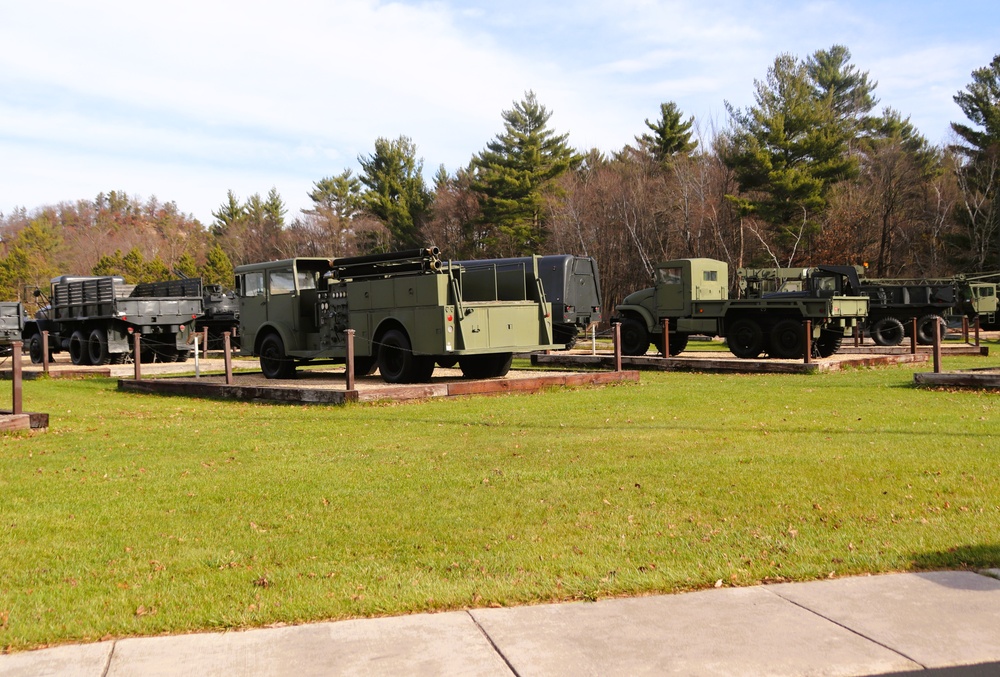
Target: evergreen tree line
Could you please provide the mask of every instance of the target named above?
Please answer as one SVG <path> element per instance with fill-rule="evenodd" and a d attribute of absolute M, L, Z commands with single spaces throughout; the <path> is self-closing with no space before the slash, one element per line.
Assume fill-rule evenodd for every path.
<path fill-rule="evenodd" d="M 26 285 L 44 286 L 52 275 L 63 273 L 123 274 L 130 283 L 190 275 L 229 286 L 235 264 L 298 256 L 346 256 L 437 244 L 446 257 L 457 259 L 560 253 L 594 256 L 599 264 L 607 311 L 627 293 L 647 285 L 655 262 L 676 257 L 713 257 L 732 266 L 801 266 L 822 263 L 867 263 L 872 277 L 934 276 L 1000 269 L 1000 55 L 972 73 L 972 81 L 953 97 L 968 120 L 952 123 L 953 143 L 932 146 L 900 111 L 878 107 L 877 82 L 851 62 L 849 49 L 836 45 L 803 58 L 779 54 L 763 79 L 754 82 L 754 104 L 742 110 L 727 103 L 728 125 L 718 129 L 698 124 L 673 102 L 665 102 L 632 143 L 613 153 L 577 150 L 548 124 L 552 115 L 531 91 L 502 114 L 503 130 L 454 175 L 441 167 L 427 185 L 415 143 L 409 137 L 376 140 L 373 153 L 358 158 L 360 168 L 317 180 L 309 194 L 312 205 L 290 220 L 278 191 L 241 199 L 230 191 L 207 227 L 170 204 L 128 197 L 122 192 L 0 217 L 4 249 L 0 265 L 0 298 L 18 298 Z"/>

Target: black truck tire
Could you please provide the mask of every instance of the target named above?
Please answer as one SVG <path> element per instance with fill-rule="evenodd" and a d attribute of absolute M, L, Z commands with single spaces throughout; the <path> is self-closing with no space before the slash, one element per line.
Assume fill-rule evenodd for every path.
<path fill-rule="evenodd" d="M 262 340 L 259 356 L 260 366 L 265 377 L 269 379 L 286 379 L 293 378 L 295 374 L 295 364 L 293 359 L 288 357 L 285 353 L 283 342 L 278 334 L 271 333 Z"/>
<path fill-rule="evenodd" d="M 626 316 L 621 318 L 620 329 L 621 351 L 623 355 L 634 356 L 640 356 L 645 355 L 649 348 L 650 344 L 650 338 L 647 330 L 644 324 L 639 320 L 635 318 Z"/>
<path fill-rule="evenodd" d="M 34 364 L 42 364 L 44 360 L 43 343 L 41 334 L 35 332 L 28 340 L 28 350 L 31 361 Z M 51 362 L 51 352 L 49 358 Z"/>
<path fill-rule="evenodd" d="M 354 377 L 364 377 L 373 374 L 377 365 L 377 356 L 354 356 Z"/>
<path fill-rule="evenodd" d="M 87 348 L 90 364 L 95 365 L 104 365 L 108 364 L 110 360 L 110 356 L 108 348 L 108 339 L 105 329 L 95 328 L 90 332 Z"/>
<path fill-rule="evenodd" d="M 497 354 L 474 355 L 459 357 L 459 364 L 464 376 L 468 378 L 495 378 L 505 376 L 509 371 L 513 357 L 513 353 L 495 353 Z"/>
<path fill-rule="evenodd" d="M 939 316 L 935 314 L 927 314 L 920 318 L 917 323 L 917 340 L 920 345 L 930 345 L 934 343 L 934 339 L 938 330 L 938 324 L 941 323 L 943 329 L 943 319 Z M 942 331 L 942 337 L 945 332 Z"/>
<path fill-rule="evenodd" d="M 802 358 L 805 338 L 803 323 L 793 319 L 782 319 L 775 323 L 770 332 L 769 353 L 772 357 L 783 359 L 797 359 Z"/>
<path fill-rule="evenodd" d="M 413 354 L 411 344 L 405 332 L 398 329 L 389 329 L 381 338 L 378 356 L 378 367 L 383 380 L 389 383 L 410 383 L 425 382 L 431 379 L 435 365 L 434 356 L 417 356 Z"/>
<path fill-rule="evenodd" d="M 813 353 L 817 356 L 823 358 L 829 357 L 839 351 L 841 347 L 844 335 L 844 329 L 830 329 L 824 328 L 814 343 L 813 348 Z"/>
<path fill-rule="evenodd" d="M 741 318 L 732 322 L 727 329 L 726 338 L 729 349 L 735 356 L 741 359 L 752 359 L 758 357 L 764 350 L 765 345 L 763 331 L 759 323 L 753 319 Z"/>
<path fill-rule="evenodd" d="M 880 346 L 895 346 L 901 343 L 905 335 L 905 328 L 902 322 L 895 317 L 887 316 L 879 319 L 873 323 L 869 329 L 869 333 L 873 341 Z"/>
<path fill-rule="evenodd" d="M 69 343 L 69 350 L 72 363 L 78 366 L 89 366 L 90 362 L 88 346 L 88 337 L 80 330 L 76 330 L 71 336 Z"/>

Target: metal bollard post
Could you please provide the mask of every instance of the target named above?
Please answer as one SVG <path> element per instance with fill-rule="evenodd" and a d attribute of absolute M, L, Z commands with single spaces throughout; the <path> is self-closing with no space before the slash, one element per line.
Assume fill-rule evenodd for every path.
<path fill-rule="evenodd" d="M 138 332 L 133 334 L 134 356 L 134 379 L 137 381 L 141 380 L 141 336 Z"/>
<path fill-rule="evenodd" d="M 853 342 L 855 348 L 859 347 L 863 340 L 863 329 L 860 321 L 854 325 L 852 335 L 853 333 Z"/>
<path fill-rule="evenodd" d="M 669 340 L 669 318 L 665 317 L 663 319 L 663 347 L 662 354 L 664 358 L 670 357 Z"/>
<path fill-rule="evenodd" d="M 354 364 L 355 360 L 354 347 L 354 339 L 356 331 L 352 329 L 345 330 L 346 344 L 346 390 L 351 391 L 355 390 L 355 381 Z"/>
<path fill-rule="evenodd" d="M 812 342 L 812 325 L 811 320 L 806 319 L 804 322 L 804 364 L 811 364 Z"/>
<path fill-rule="evenodd" d="M 618 372 L 622 371 L 622 365 L 621 340 L 620 332 L 621 324 L 615 322 L 613 326 L 614 330 L 614 363 L 615 371 Z"/>
<path fill-rule="evenodd" d="M 978 315 L 974 318 L 974 326 L 975 346 L 978 347 L 980 346 L 980 319 Z"/>
<path fill-rule="evenodd" d="M 911 333 L 910 337 L 911 349 L 911 354 L 917 354 L 917 323 L 918 321 L 916 317 L 911 319 Z"/>
<path fill-rule="evenodd" d="M 962 337 L 965 344 L 969 344 L 969 324 L 968 317 L 964 315 L 962 317 Z"/>
<path fill-rule="evenodd" d="M 230 338 L 230 333 L 227 331 L 223 333 L 225 372 L 225 383 L 228 385 L 233 385 L 232 360 Z"/>
<path fill-rule="evenodd" d="M 12 415 L 19 415 L 23 413 L 22 399 L 23 395 L 22 384 L 22 358 L 21 353 L 23 346 L 23 341 L 16 340 L 11 343 L 12 353 Z"/>
<path fill-rule="evenodd" d="M 207 354 L 209 350 L 209 331 L 206 326 L 203 330 L 203 341 L 202 339 L 204 357 L 207 359 L 208 355 Z"/>

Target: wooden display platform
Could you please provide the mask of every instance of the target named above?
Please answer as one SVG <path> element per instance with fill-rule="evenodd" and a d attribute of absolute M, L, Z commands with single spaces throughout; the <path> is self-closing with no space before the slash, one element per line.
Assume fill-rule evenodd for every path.
<path fill-rule="evenodd" d="M 845 343 L 837 353 L 846 355 L 863 354 L 912 354 L 909 345 L 891 346 L 879 346 L 872 344 L 867 344 L 857 347 Z M 978 346 L 970 344 L 950 344 L 946 343 L 941 346 L 942 355 L 953 356 L 966 355 L 989 356 L 989 347 L 982 345 Z M 932 352 L 934 347 L 930 345 L 917 345 L 918 354 Z"/>
<path fill-rule="evenodd" d="M 26 412 L 14 415 L 10 410 L 0 410 L 0 431 L 16 431 L 23 430 L 42 431 L 48 429 L 49 419 L 49 414 L 45 413 L 31 412 Z"/>
<path fill-rule="evenodd" d="M 1000 388 L 1000 369 L 995 368 L 988 368 L 936 373 L 930 372 L 914 374 L 914 382 L 918 385 L 963 387 L 968 388 Z"/>
<path fill-rule="evenodd" d="M 804 374 L 836 371 L 846 368 L 866 367 L 925 362 L 930 359 L 930 353 L 900 353 L 880 355 L 869 354 L 848 356 L 841 353 L 828 358 L 819 358 L 806 364 L 799 360 L 759 359 L 738 359 L 727 353 L 689 352 L 668 358 L 658 356 L 622 357 L 622 367 L 643 370 L 720 372 L 727 373 L 781 373 Z M 549 355 L 537 354 L 531 356 L 532 363 L 541 366 L 557 366 L 571 368 L 587 367 L 609 369 L 613 366 L 614 357 L 610 354 L 595 354 L 554 353 Z"/>
<path fill-rule="evenodd" d="M 487 395 L 511 392 L 533 392 L 552 387 L 574 387 L 622 382 L 639 382 L 638 370 L 550 374 L 526 371 L 513 371 L 502 379 L 470 380 L 447 376 L 434 378 L 430 383 L 397 385 L 387 384 L 377 377 L 357 378 L 355 390 L 345 390 L 343 372 L 302 371 L 297 379 L 268 381 L 258 373 L 234 375 L 233 385 L 227 385 L 221 376 L 143 379 L 119 379 L 118 388 L 123 391 L 260 402 L 334 404 L 351 402 L 394 401 L 473 395 Z"/>

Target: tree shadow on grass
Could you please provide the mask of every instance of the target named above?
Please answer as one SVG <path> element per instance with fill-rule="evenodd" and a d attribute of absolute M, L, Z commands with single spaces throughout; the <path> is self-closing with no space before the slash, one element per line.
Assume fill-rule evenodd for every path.
<path fill-rule="evenodd" d="M 996 590 L 1000 585 L 1000 558 L 1000 544 L 958 546 L 942 551 L 926 552 L 914 554 L 912 561 L 914 574 L 946 571 L 965 571 L 986 574 L 981 576 L 964 577 L 932 576 L 934 581 L 945 586 L 965 589 L 971 585 L 971 589 L 985 589 Z"/>
<path fill-rule="evenodd" d="M 913 558 L 914 568 L 922 570 L 953 569 L 977 569 L 1000 568 L 1000 544 L 979 544 L 973 545 L 958 546 L 942 551 L 925 552 L 915 554 Z"/>

